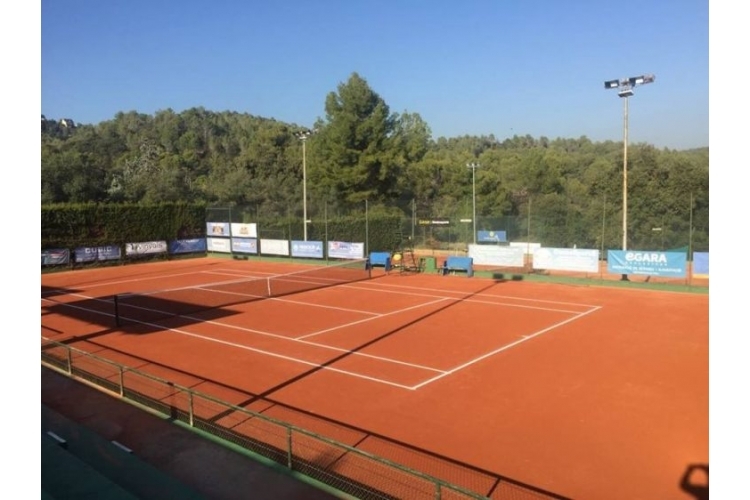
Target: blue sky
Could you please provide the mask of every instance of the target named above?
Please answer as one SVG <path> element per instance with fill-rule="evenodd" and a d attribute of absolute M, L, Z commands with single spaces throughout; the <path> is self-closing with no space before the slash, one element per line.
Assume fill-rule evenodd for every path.
<path fill-rule="evenodd" d="M 521 135 L 622 141 L 623 103 L 615 90 L 605 90 L 603 81 L 651 73 L 657 77 L 655 83 L 636 88 L 629 102 L 629 141 L 676 149 L 708 146 L 708 2 L 704 0 L 633 0 L 627 3 L 584 0 L 565 2 L 557 0 L 522 1 L 476 0 L 463 2 L 439 0 L 383 1 L 326 0 L 244 1 L 41 0 L 41 109 L 48 118 L 70 118 L 84 124 L 112 119 L 118 111 L 134 111 L 150 114 L 168 107 L 178 112 L 197 105 L 213 111 L 231 110 L 308 126 L 324 114 L 325 97 L 357 71 L 396 113 L 418 113 L 430 126 L 434 138 L 494 134 L 497 139 Z"/>

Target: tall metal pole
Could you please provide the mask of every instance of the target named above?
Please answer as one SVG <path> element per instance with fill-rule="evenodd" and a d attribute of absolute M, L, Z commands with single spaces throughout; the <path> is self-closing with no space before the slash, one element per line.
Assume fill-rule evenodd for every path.
<path fill-rule="evenodd" d="M 306 142 L 307 136 L 302 136 L 303 162 L 303 229 L 304 241 L 307 241 L 307 205 L 306 182 Z"/>
<path fill-rule="evenodd" d="M 307 201 L 306 178 L 306 140 L 315 132 L 310 130 L 303 130 L 294 134 L 302 141 L 302 152 L 303 182 L 303 227 L 304 241 L 307 241 L 308 237 L 307 224 L 308 224 L 307 211 Z"/>
<path fill-rule="evenodd" d="M 624 99 L 624 119 L 623 146 L 624 150 L 623 155 L 623 208 L 622 247 L 623 251 L 627 251 L 627 160 L 628 138 L 628 103 L 629 97 L 633 95 L 633 88 L 636 86 L 654 82 L 656 77 L 652 74 L 648 74 L 617 80 L 610 80 L 604 82 L 605 89 L 619 89 L 618 96 Z M 628 274 L 622 273 L 622 281 L 628 281 Z"/>
<path fill-rule="evenodd" d="M 624 147 L 623 156 L 623 217 L 622 228 L 623 232 L 622 239 L 622 249 L 627 251 L 627 211 L 628 207 L 627 198 L 627 164 L 628 142 L 628 107 L 629 97 L 624 97 L 624 126 L 623 143 Z"/>
<path fill-rule="evenodd" d="M 476 215 L 476 199 L 475 176 L 476 168 L 478 168 L 482 165 L 472 162 L 467 164 L 467 167 L 472 169 L 472 200 L 473 212 L 472 216 L 473 230 L 473 241 L 475 245 L 477 242 Z"/>
<path fill-rule="evenodd" d="M 625 96 L 624 99 L 624 116 L 623 149 L 623 216 L 622 229 L 623 233 L 622 240 L 622 247 L 623 251 L 627 251 L 627 213 L 628 209 L 627 194 L 627 163 L 628 141 L 628 115 L 629 97 Z M 627 273 L 623 273 L 621 277 L 621 281 L 629 281 Z"/>

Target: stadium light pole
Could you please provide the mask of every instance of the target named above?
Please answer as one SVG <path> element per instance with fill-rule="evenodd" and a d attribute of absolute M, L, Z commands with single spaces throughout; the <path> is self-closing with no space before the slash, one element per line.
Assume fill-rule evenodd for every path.
<path fill-rule="evenodd" d="M 473 212 L 472 216 L 473 230 L 473 241 L 475 245 L 477 242 L 476 219 L 476 196 L 475 179 L 475 175 L 476 169 L 481 167 L 480 163 L 470 162 L 466 166 L 472 170 L 472 200 Z"/>
<path fill-rule="evenodd" d="M 314 131 L 307 129 L 295 133 L 296 137 L 302 141 L 302 154 L 303 176 L 303 235 L 304 241 L 307 241 L 307 227 L 308 223 L 307 212 L 306 166 L 306 141 L 314 132 Z"/>
<path fill-rule="evenodd" d="M 622 232 L 622 247 L 623 251 L 627 251 L 627 162 L 628 140 L 628 105 L 629 97 L 634 96 L 633 88 L 636 86 L 654 82 L 655 76 L 651 74 L 615 80 L 604 81 L 605 89 L 619 89 L 618 96 L 624 99 L 623 140 L 623 209 Z M 624 273 L 621 278 L 622 281 L 629 281 L 628 275 Z"/>

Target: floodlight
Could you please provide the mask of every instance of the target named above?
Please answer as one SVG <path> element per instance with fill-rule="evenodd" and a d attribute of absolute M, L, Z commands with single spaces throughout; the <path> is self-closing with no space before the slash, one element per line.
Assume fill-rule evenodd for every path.
<path fill-rule="evenodd" d="M 622 232 L 622 249 L 627 251 L 627 169 L 628 135 L 628 98 L 634 95 L 633 87 L 654 82 L 655 76 L 651 74 L 648 74 L 625 79 L 604 81 L 605 89 L 618 88 L 618 96 L 624 98 L 624 116 L 623 139 L 623 209 Z M 627 274 L 622 274 L 622 281 L 628 281 Z"/>

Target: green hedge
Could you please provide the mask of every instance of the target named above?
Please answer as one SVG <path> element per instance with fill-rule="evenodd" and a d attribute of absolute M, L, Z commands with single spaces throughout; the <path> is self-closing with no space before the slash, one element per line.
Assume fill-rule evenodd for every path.
<path fill-rule="evenodd" d="M 166 203 L 157 205 L 107 204 L 83 204 L 43 205 L 41 212 L 41 248 L 75 248 L 81 246 L 94 246 L 120 244 L 144 241 L 185 239 L 205 236 L 205 205 L 195 204 Z"/>
<path fill-rule="evenodd" d="M 225 209 L 207 206 L 202 204 L 168 203 L 153 205 L 115 204 L 62 204 L 41 206 L 41 249 L 56 248 L 74 248 L 85 246 L 121 245 L 128 242 L 198 238 L 206 236 L 206 222 L 254 222 L 258 224 L 259 237 L 295 240 L 303 239 L 304 229 L 301 220 L 288 217 L 255 217 L 239 208 Z M 308 225 L 308 240 L 363 242 L 367 244 L 367 251 L 391 251 L 400 244 L 402 217 L 396 214 L 378 213 L 334 217 L 325 221 L 314 221 Z"/>

